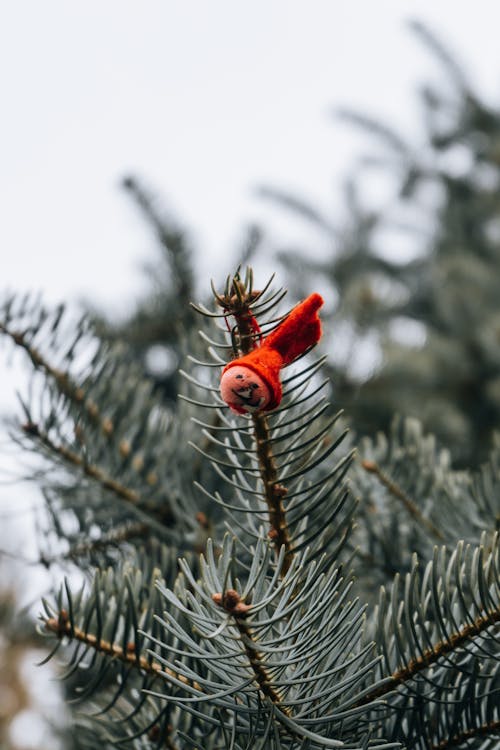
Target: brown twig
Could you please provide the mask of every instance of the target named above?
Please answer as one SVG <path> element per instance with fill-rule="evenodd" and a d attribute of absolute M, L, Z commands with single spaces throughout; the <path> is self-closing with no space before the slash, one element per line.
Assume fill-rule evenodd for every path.
<path fill-rule="evenodd" d="M 96 550 L 103 549 L 112 546 L 117 546 L 124 542 L 138 537 L 145 538 L 148 534 L 150 530 L 150 525 L 145 522 L 140 521 L 133 523 L 129 523 L 111 531 L 96 539 L 71 546 L 67 551 L 52 557 L 46 557 L 42 555 L 38 562 L 47 567 L 62 560 L 72 559 L 86 555 Z"/>
<path fill-rule="evenodd" d="M 285 548 L 285 555 L 281 572 L 281 577 L 285 576 L 289 569 L 293 558 L 292 545 L 287 523 L 283 499 L 287 493 L 287 488 L 279 483 L 276 465 L 269 438 L 270 432 L 266 415 L 254 414 L 252 418 L 255 432 L 256 446 L 259 463 L 269 515 L 270 528 L 268 535 L 273 542 L 278 554 L 282 546 Z"/>

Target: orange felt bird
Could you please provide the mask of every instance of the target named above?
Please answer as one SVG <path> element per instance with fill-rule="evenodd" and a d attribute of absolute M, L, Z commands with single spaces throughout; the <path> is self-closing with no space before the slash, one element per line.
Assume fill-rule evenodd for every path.
<path fill-rule="evenodd" d="M 282 388 L 280 380 L 280 369 L 290 364 L 309 348 L 318 342 L 321 336 L 321 325 L 318 315 L 318 310 L 323 304 L 323 299 L 318 293 L 313 293 L 293 309 L 283 322 L 263 340 L 261 344 L 249 353 L 230 362 L 223 369 L 220 387 L 221 397 L 235 413 L 244 414 L 249 412 L 274 410 L 282 400 Z"/>

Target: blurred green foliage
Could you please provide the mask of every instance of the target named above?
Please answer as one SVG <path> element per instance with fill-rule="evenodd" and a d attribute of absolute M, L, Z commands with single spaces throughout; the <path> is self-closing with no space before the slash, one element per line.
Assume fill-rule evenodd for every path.
<path fill-rule="evenodd" d="M 374 142 L 370 156 L 361 158 L 345 189 L 345 218 L 337 223 L 300 198 L 275 189 L 263 191 L 268 197 L 312 223 L 325 234 L 332 251 L 321 261 L 311 260 L 310 248 L 283 248 L 278 255 L 298 296 L 304 295 L 320 283 L 336 302 L 331 321 L 331 372 L 335 402 L 343 406 L 358 433 L 369 435 L 388 428 L 395 412 L 419 418 L 452 452 L 456 465 L 476 465 L 487 458 L 493 428 L 499 423 L 500 404 L 500 111 L 480 98 L 457 63 L 438 40 L 422 24 L 414 23 L 412 28 L 438 60 L 444 78 L 440 85 L 425 84 L 420 91 L 423 131 L 422 143 L 413 143 L 384 123 L 347 110 L 340 113 L 349 126 L 362 128 Z M 390 178 L 392 189 L 382 207 L 362 196 L 375 173 L 380 191 Z"/>

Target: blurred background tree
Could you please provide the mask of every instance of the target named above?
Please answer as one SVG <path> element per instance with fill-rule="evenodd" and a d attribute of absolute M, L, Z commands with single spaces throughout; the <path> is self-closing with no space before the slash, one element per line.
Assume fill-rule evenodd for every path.
<path fill-rule="evenodd" d="M 122 187 L 135 204 L 152 230 L 158 242 L 159 258 L 156 263 L 149 263 L 144 266 L 144 272 L 149 280 L 150 286 L 146 293 L 124 319 L 117 321 L 103 315 L 94 309 L 93 316 L 100 336 L 113 341 L 126 341 L 132 352 L 169 406 L 174 409 L 179 388 L 178 370 L 182 360 L 188 350 L 186 346 L 187 340 L 199 327 L 200 323 L 190 303 L 196 298 L 195 280 L 196 274 L 196 253 L 192 250 L 188 232 L 181 228 L 162 205 L 160 200 L 143 180 L 131 175 L 123 178 Z M 248 263 L 255 255 L 262 239 L 262 233 L 258 226 L 251 225 L 244 230 L 242 243 L 235 251 L 235 265 Z"/>
<path fill-rule="evenodd" d="M 500 112 L 480 99 L 455 59 L 425 26 L 413 22 L 412 29 L 435 55 L 445 75 L 440 85 L 424 84 L 420 91 L 424 142 L 413 144 L 385 123 L 346 109 L 338 113 L 352 127 L 363 128 L 377 143 L 371 155 L 360 158 L 345 183 L 343 217 L 335 222 L 301 196 L 267 186 L 258 191 L 265 198 L 309 222 L 326 235 L 331 252 L 319 261 L 313 247 L 272 247 L 261 227 L 251 226 L 237 255 L 242 262 L 266 263 L 271 253 L 278 258 L 287 274 L 288 287 L 298 300 L 319 287 L 330 302 L 331 338 L 322 345 L 328 348 L 335 403 L 342 406 L 359 435 L 368 435 L 388 429 L 394 413 L 417 417 L 451 450 L 457 466 L 477 464 L 485 459 L 491 443 L 491 433 L 500 415 L 500 196 Z M 152 288 L 127 319 L 118 323 L 100 317 L 100 331 L 112 338 L 126 338 L 169 401 L 176 402 L 177 369 L 188 330 L 196 324 L 187 303 L 192 299 L 194 260 L 187 235 L 164 211 L 141 181 L 130 175 L 122 184 L 158 237 L 161 256 L 159 262 L 146 268 Z M 375 172 L 377 191 L 389 183 L 389 197 L 380 202 L 369 186 Z"/>
<path fill-rule="evenodd" d="M 308 248 L 280 248 L 278 256 L 298 297 L 320 285 L 335 302 L 331 323 L 331 371 L 335 402 L 343 406 L 358 432 L 364 435 L 387 429 L 395 412 L 418 417 L 451 450 L 457 465 L 476 465 L 486 458 L 500 411 L 500 112 L 477 96 L 460 66 L 430 31 L 418 22 L 411 27 L 436 57 L 444 73 L 444 84 L 425 84 L 420 91 L 425 142 L 414 145 L 384 123 L 348 110 L 340 113 L 350 126 L 361 127 L 376 140 L 375 156 L 363 157 L 345 187 L 345 220 L 336 223 L 302 198 L 277 189 L 263 188 L 262 194 L 314 224 L 326 234 L 332 250 L 328 257 L 315 263 Z M 363 198 L 371 171 L 376 170 L 378 192 L 385 178 L 392 178 L 395 188 L 383 207 L 372 207 L 377 200 Z"/>
<path fill-rule="evenodd" d="M 20 593 L 28 588 L 26 575 L 21 570 L 19 564 L 0 555 L 0 750 L 45 750 L 49 748 L 56 750 L 72 747 L 66 729 L 69 714 L 61 705 L 61 689 L 55 678 L 58 671 L 50 664 L 39 665 L 46 656 L 44 640 L 35 631 L 32 618 L 27 610 L 21 607 Z M 34 675 L 34 664 L 39 664 Z"/>

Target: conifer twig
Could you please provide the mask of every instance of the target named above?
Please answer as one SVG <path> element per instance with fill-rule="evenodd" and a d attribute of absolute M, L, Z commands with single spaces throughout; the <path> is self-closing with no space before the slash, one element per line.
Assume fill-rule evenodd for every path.
<path fill-rule="evenodd" d="M 81 557 L 96 550 L 104 549 L 110 546 L 117 546 L 121 543 L 133 539 L 146 537 L 150 530 L 150 524 L 140 521 L 130 524 L 124 525 L 107 533 L 96 539 L 74 545 L 65 552 L 51 557 L 45 557 L 43 554 L 37 562 L 47 567 L 54 563 L 67 559 L 73 559 L 77 557 Z"/>
<path fill-rule="evenodd" d="M 108 437 L 113 433 L 114 427 L 112 420 L 108 417 L 103 417 L 97 404 L 91 399 L 86 397 L 85 390 L 75 382 L 68 373 L 53 366 L 43 356 L 38 349 L 29 342 L 23 332 L 11 330 L 8 326 L 0 322 L 0 332 L 6 335 L 18 346 L 26 352 L 35 369 L 42 371 L 55 382 L 60 392 L 73 403 L 84 407 L 91 422 L 101 426 L 103 433 Z"/>
<path fill-rule="evenodd" d="M 276 704 L 285 715 L 290 716 L 290 710 L 281 703 L 282 699 L 272 683 L 271 676 L 265 668 L 263 656 L 259 651 L 251 630 L 246 621 L 246 617 L 251 606 L 242 602 L 240 596 L 236 590 L 228 589 L 223 593 L 212 594 L 213 601 L 232 615 L 234 623 L 241 637 L 242 644 L 260 690 L 272 703 Z"/>
<path fill-rule="evenodd" d="M 263 480 L 266 500 L 268 506 L 270 526 L 269 537 L 273 542 L 278 554 L 282 546 L 285 548 L 285 556 L 281 576 L 286 575 L 292 562 L 292 554 L 291 541 L 288 529 L 283 499 L 287 493 L 287 488 L 277 482 L 278 477 L 276 465 L 269 440 L 269 428 L 267 419 L 264 415 L 254 414 L 252 417 L 255 433 L 259 463 Z"/>
<path fill-rule="evenodd" d="M 71 640 L 75 640 L 110 657 L 137 669 L 141 672 L 156 677 L 164 673 L 187 685 L 191 685 L 198 690 L 202 690 L 197 682 L 192 682 L 185 677 L 165 667 L 158 662 L 137 654 L 136 644 L 132 642 L 128 643 L 125 649 L 117 643 L 112 643 L 103 639 L 98 639 L 94 634 L 86 632 L 71 623 L 68 613 L 65 609 L 61 609 L 56 617 L 43 619 L 44 627 L 59 638 L 66 637 Z"/>
<path fill-rule="evenodd" d="M 417 505 L 408 496 L 399 485 L 396 484 L 391 478 L 386 475 L 375 461 L 369 460 L 364 460 L 360 463 L 366 471 L 377 476 L 381 484 L 387 488 L 391 494 L 401 502 L 410 515 L 438 540 L 442 543 L 445 539 L 443 533 L 427 518 L 423 515 Z"/>
<path fill-rule="evenodd" d="M 455 748 L 460 746 L 475 738 L 486 737 L 500 733 L 500 720 L 496 720 L 467 729 L 457 733 L 448 739 L 443 740 L 436 745 L 432 745 L 431 750 L 448 750 L 448 748 Z"/>
<path fill-rule="evenodd" d="M 276 549 L 276 554 L 280 553 L 281 547 L 285 547 L 285 556 L 280 575 L 285 576 L 289 569 L 293 558 L 292 546 L 283 501 L 287 493 L 287 488 L 278 483 L 278 472 L 271 445 L 269 424 L 266 415 L 259 413 L 252 414 L 257 454 L 264 488 L 264 493 L 268 508 L 270 526 L 269 535 Z M 220 306 L 234 317 L 237 323 L 238 338 L 237 343 L 242 354 L 248 354 L 254 347 L 255 333 L 251 325 L 252 314 L 251 305 L 259 293 L 247 291 L 237 275 L 233 279 L 232 287 L 235 294 L 222 296 L 216 294 L 216 298 Z"/>
<path fill-rule="evenodd" d="M 103 488 L 110 491 L 118 498 L 131 505 L 137 513 L 144 517 L 147 523 L 161 531 L 165 532 L 165 527 L 174 523 L 174 518 L 166 508 L 162 512 L 163 523 L 154 518 L 151 514 L 152 509 L 147 508 L 140 495 L 137 491 L 124 485 L 109 475 L 97 465 L 86 462 L 80 455 L 63 445 L 57 444 L 45 433 L 41 431 L 37 424 L 29 422 L 23 425 L 24 432 L 33 438 L 39 440 L 42 445 L 65 462 L 70 464 L 80 469 L 84 475 L 94 480 Z"/>
<path fill-rule="evenodd" d="M 453 653 L 468 642 L 479 636 L 490 627 L 500 623 L 500 607 L 480 617 L 476 618 L 473 623 L 466 625 L 457 632 L 451 634 L 447 640 L 442 640 L 434 644 L 429 648 L 424 650 L 421 656 L 410 660 L 407 665 L 395 671 L 381 686 L 366 694 L 357 705 L 363 705 L 375 700 L 391 692 L 408 681 L 421 672 L 430 667 L 443 657 Z"/>

